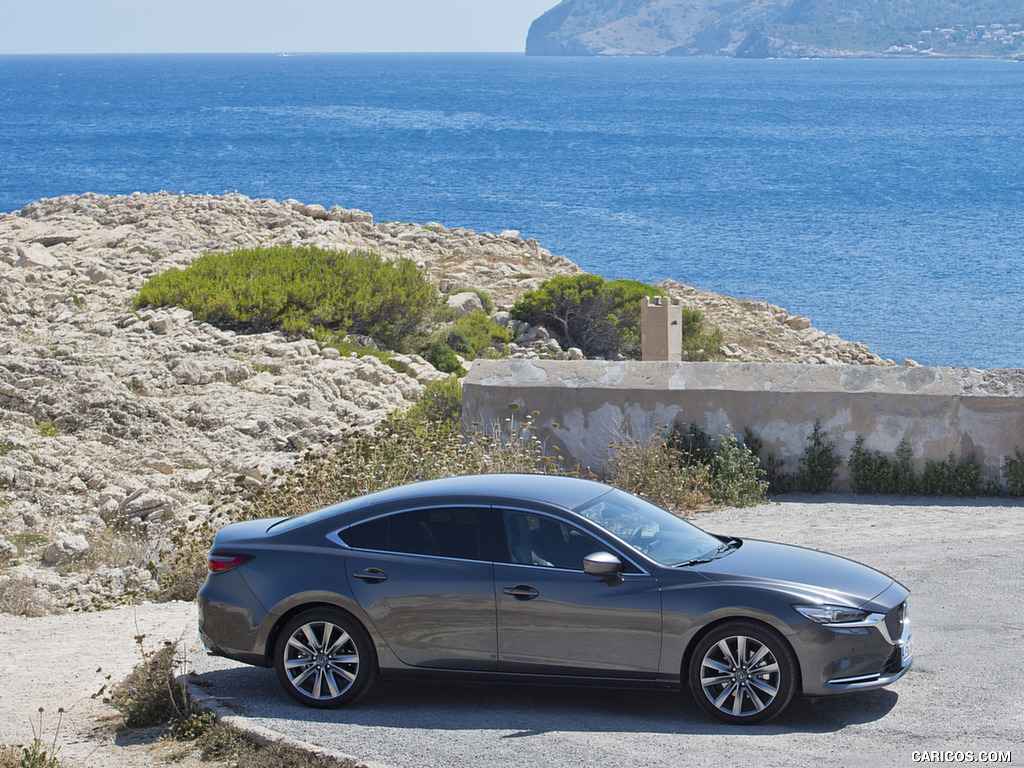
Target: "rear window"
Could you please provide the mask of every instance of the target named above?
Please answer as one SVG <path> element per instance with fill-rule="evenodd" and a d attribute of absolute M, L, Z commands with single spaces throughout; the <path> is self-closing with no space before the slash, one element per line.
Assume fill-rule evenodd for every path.
<path fill-rule="evenodd" d="M 485 518 L 486 510 L 471 508 L 434 508 L 392 514 L 354 525 L 339 533 L 339 538 L 352 548 L 473 560 L 489 560 L 489 532 Z"/>

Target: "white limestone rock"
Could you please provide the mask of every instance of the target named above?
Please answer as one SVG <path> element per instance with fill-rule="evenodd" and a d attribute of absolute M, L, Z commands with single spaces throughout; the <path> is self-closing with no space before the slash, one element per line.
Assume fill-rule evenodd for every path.
<path fill-rule="evenodd" d="M 480 298 L 475 292 L 465 291 L 448 296 L 447 301 L 448 306 L 453 310 L 454 314 L 457 319 L 475 312 L 481 312 L 484 308 Z"/>
<path fill-rule="evenodd" d="M 36 243 L 31 243 L 26 245 L 18 247 L 18 258 L 13 266 L 25 268 L 56 268 L 60 263 L 58 259 L 51 255 L 47 248 L 40 244 Z"/>
<path fill-rule="evenodd" d="M 61 563 L 84 556 L 90 550 L 90 546 L 84 535 L 76 534 L 63 537 L 52 543 L 45 550 L 43 556 L 44 562 L 53 565 Z"/>

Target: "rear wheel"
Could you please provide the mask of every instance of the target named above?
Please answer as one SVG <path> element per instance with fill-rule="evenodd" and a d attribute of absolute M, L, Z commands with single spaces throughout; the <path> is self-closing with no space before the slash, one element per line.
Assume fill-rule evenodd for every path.
<path fill-rule="evenodd" d="M 795 695 L 798 678 L 797 661 L 789 645 L 779 633 L 769 627 L 749 621 L 732 621 L 715 628 L 698 643 L 689 665 L 689 684 L 692 694 L 703 709 L 717 719 L 731 724 L 753 724 L 769 720 L 783 711 Z"/>
<path fill-rule="evenodd" d="M 275 667 L 280 682 L 288 694 L 305 705 L 322 708 L 340 707 L 350 703 L 366 692 L 376 675 L 376 657 L 371 639 L 361 625 L 349 615 L 333 609 L 314 609 L 300 614 L 287 623 L 279 635 L 274 652 Z"/>

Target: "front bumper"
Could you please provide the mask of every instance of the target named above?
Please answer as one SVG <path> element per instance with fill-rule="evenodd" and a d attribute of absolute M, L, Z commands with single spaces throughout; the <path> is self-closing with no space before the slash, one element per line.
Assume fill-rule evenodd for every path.
<path fill-rule="evenodd" d="M 914 648 L 906 600 L 900 605 L 883 614 L 876 613 L 870 615 L 862 622 L 850 626 L 851 629 L 860 628 L 875 632 L 891 645 L 891 650 L 881 670 L 865 674 L 840 676 L 829 679 L 825 684 L 826 688 L 839 692 L 869 689 L 885 686 L 901 678 L 912 667 Z"/>
<path fill-rule="evenodd" d="M 884 612 L 873 613 L 860 622 L 837 625 L 817 625 L 805 628 L 809 645 L 815 649 L 802 659 L 803 693 L 807 696 L 822 696 L 883 687 L 901 678 L 910 668 L 913 662 L 914 646 L 905 598 L 901 603 Z"/>

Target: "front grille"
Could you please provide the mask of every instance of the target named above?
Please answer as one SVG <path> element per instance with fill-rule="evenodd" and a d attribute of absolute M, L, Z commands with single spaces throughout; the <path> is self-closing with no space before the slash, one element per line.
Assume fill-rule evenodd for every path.
<path fill-rule="evenodd" d="M 906 609 L 906 601 L 898 606 L 890 610 L 885 616 L 885 625 L 890 639 L 894 642 L 902 638 L 904 621 Z"/>

